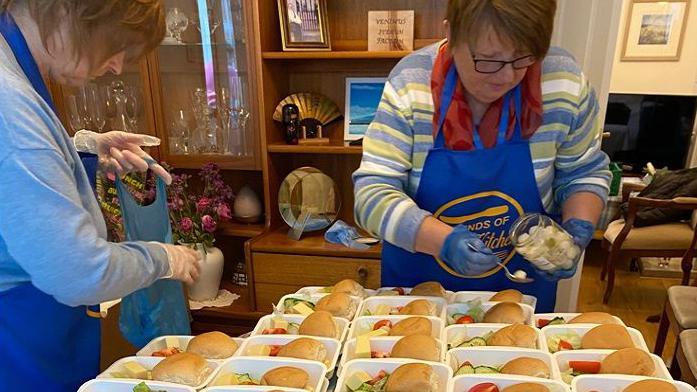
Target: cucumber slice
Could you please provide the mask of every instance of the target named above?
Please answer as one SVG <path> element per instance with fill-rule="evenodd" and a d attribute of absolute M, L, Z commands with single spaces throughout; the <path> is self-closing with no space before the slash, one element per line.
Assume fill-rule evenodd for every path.
<path fill-rule="evenodd" d="M 471 339 L 466 341 L 458 346 L 459 347 L 471 347 L 486 346 L 487 344 L 485 339 L 481 337 L 475 337 Z"/>
<path fill-rule="evenodd" d="M 560 317 L 556 317 L 552 319 L 547 325 L 559 325 L 566 324 L 566 322 L 564 318 Z"/>
<path fill-rule="evenodd" d="M 475 369 L 471 364 L 467 363 L 466 363 L 460 367 L 455 373 L 455 376 L 460 375 L 470 374 L 474 374 L 475 373 Z"/>
<path fill-rule="evenodd" d="M 496 368 L 488 366 L 481 365 L 474 368 L 475 375 L 476 374 L 496 374 L 501 373 Z"/>

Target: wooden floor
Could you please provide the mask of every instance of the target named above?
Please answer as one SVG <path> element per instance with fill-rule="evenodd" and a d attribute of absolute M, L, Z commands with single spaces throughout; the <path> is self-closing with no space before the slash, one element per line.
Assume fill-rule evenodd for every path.
<path fill-rule="evenodd" d="M 600 281 L 600 263 L 605 261 L 605 254 L 600 249 L 598 241 L 593 241 L 586 255 L 581 283 L 578 306 L 580 311 L 604 311 L 620 317 L 628 326 L 638 329 L 643 335 L 650 350 L 653 351 L 659 323 L 650 323 L 646 321 L 647 317 L 662 313 L 668 287 L 681 283 L 676 279 L 641 278 L 638 272 L 629 272 L 628 266 L 618 266 L 616 276 L 615 288 L 608 305 L 602 305 L 602 299 L 606 283 Z M 668 362 L 672 357 L 675 345 L 675 338 L 674 334 L 669 334 L 662 358 Z"/>

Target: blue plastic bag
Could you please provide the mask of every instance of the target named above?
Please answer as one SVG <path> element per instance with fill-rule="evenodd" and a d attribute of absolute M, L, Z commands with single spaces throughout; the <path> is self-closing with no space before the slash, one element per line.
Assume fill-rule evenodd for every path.
<path fill-rule="evenodd" d="M 182 283 L 175 280 L 165 279 L 157 281 L 150 286 L 137 291 L 123 298 L 120 308 L 119 328 L 126 339 L 135 346 L 140 348 L 156 337 L 164 335 L 191 335 L 189 316 L 183 289 Z M 157 177 L 156 197 L 154 202 L 146 206 L 139 205 L 127 191 L 124 184 L 117 177 L 116 186 L 122 212 L 123 224 L 127 240 L 132 241 L 154 241 L 172 243 L 172 236 L 166 197 L 166 188 L 164 182 Z"/>

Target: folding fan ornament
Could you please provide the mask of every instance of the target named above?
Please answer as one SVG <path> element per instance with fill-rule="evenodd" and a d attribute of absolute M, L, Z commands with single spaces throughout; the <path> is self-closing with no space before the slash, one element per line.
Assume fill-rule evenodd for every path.
<path fill-rule="evenodd" d="M 340 118 L 342 115 L 337 105 L 327 97 L 321 94 L 304 92 L 306 93 L 295 93 L 283 99 L 277 106 L 273 115 L 273 119 L 279 122 L 283 122 L 283 107 L 288 104 L 296 105 L 299 111 L 300 123 L 306 130 L 308 137 L 313 138 L 318 136 L 318 126 L 323 127 L 332 122 Z"/>

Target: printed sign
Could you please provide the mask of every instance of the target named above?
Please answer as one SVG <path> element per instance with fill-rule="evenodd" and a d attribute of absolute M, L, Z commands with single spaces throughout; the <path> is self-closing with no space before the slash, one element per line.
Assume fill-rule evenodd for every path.
<path fill-rule="evenodd" d="M 369 11 L 368 16 L 368 51 L 413 51 L 414 22 L 414 10 L 407 11 Z"/>

